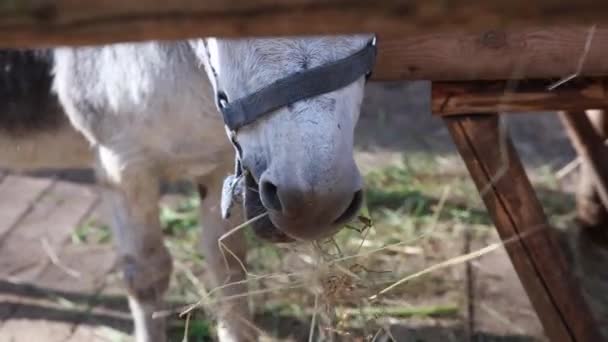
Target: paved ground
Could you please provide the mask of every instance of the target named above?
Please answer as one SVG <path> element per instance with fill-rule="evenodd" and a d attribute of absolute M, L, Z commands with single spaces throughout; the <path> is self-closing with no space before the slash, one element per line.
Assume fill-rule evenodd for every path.
<path fill-rule="evenodd" d="M 0 175 L 0 255 L 0 341 L 7 342 L 43 341 L 48 342 L 71 341 L 108 341 L 108 326 L 124 331 L 130 330 L 130 323 L 125 302 L 121 297 L 109 295 L 120 293 L 114 272 L 115 259 L 110 246 L 81 245 L 70 243 L 74 230 L 91 216 L 96 214 L 99 207 L 99 199 L 94 187 L 46 178 L 34 178 L 11 175 Z"/>

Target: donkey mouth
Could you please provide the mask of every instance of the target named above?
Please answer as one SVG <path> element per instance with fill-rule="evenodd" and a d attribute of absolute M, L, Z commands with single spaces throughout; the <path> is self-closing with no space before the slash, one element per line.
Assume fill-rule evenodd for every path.
<path fill-rule="evenodd" d="M 251 223 L 250 226 L 258 238 L 273 243 L 287 243 L 294 242 L 297 241 L 283 232 L 273 224 L 268 214 Z M 258 185 L 254 178 L 249 174 L 246 175 L 244 203 L 246 219 L 251 219 L 268 212 L 263 205 L 258 190 Z"/>
<path fill-rule="evenodd" d="M 298 241 L 306 241 L 322 239 L 333 235 L 348 222 L 353 218 L 360 209 L 363 197 L 363 191 L 361 190 L 355 192 L 351 201 L 343 209 L 340 214 L 333 218 L 331 223 L 318 222 L 305 218 L 284 216 L 272 211 L 268 212 L 261 199 L 258 184 L 255 179 L 248 172 L 245 182 L 245 190 L 244 203 L 246 219 L 250 220 L 262 215 L 264 215 L 254 220 L 250 225 L 257 237 L 269 242 L 278 243 L 288 243 Z"/>

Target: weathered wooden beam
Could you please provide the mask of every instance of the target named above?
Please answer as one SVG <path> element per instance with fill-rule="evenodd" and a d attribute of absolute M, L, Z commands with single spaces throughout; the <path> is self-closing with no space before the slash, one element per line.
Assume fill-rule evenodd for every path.
<path fill-rule="evenodd" d="M 499 112 L 503 113 L 514 112 L 583 111 L 590 108 L 601 108 L 608 107 L 607 80 L 602 78 L 591 79 L 593 78 L 579 79 L 575 78 L 560 85 L 553 89 L 549 88 L 559 80 L 523 80 L 475 82 L 433 82 L 432 87 L 432 112 L 437 115 L 445 116 L 466 114 Z"/>
<path fill-rule="evenodd" d="M 605 209 L 608 208 L 608 148 L 604 143 L 604 139 L 594 127 L 588 116 L 584 112 L 576 112 L 564 111 L 559 113 L 560 117 L 568 135 L 579 156 L 588 167 L 590 172 L 586 175 L 592 177 L 593 183 L 598 196 Z"/>
<path fill-rule="evenodd" d="M 501 237 L 515 269 L 535 309 L 549 339 L 554 342 L 571 341 L 603 341 L 596 324 L 567 264 L 518 156 L 508 137 L 504 137 L 500 134 L 497 115 L 446 117 L 445 121 L 453 139 L 475 183 Z"/>
<path fill-rule="evenodd" d="M 582 160 L 578 177 L 578 184 L 576 192 L 577 218 L 582 227 L 589 228 L 598 228 L 604 232 L 608 232 L 608 208 L 603 205 L 598 192 L 594 179 L 595 169 L 600 172 L 603 172 L 595 167 L 586 160 Z M 604 143 L 608 136 L 608 114 L 603 110 L 587 110 L 586 113 L 597 134 Z M 608 157 L 608 154 L 604 153 L 602 158 Z M 608 177 L 608 174 L 603 174 L 603 177 Z M 574 134 L 574 131 L 569 134 Z"/>
<path fill-rule="evenodd" d="M 386 80 L 405 79 L 413 80 L 452 81 L 563 78 L 579 71 L 578 76 L 597 76 L 608 75 L 608 30 L 608 26 L 591 29 L 589 24 L 584 26 L 552 26 L 532 28 L 487 29 L 494 26 L 489 26 L 477 31 L 465 32 L 457 29 L 428 34 L 405 34 L 398 36 L 379 36 L 378 62 L 374 74 L 376 79 Z"/>
<path fill-rule="evenodd" d="M 357 21 L 357 31 L 379 32 L 379 47 L 378 62 L 374 71 L 374 80 L 423 80 L 446 81 L 522 79 L 527 78 L 561 78 L 578 71 L 581 76 L 608 75 L 608 35 L 608 28 L 597 27 L 591 31 L 590 25 L 578 26 L 552 26 L 541 28 L 486 29 L 490 27 L 501 27 L 496 23 L 490 23 L 477 31 L 467 32 L 460 28 L 428 33 L 436 28 L 422 29 L 414 26 L 415 34 L 407 34 L 408 28 L 404 27 L 395 36 L 380 23 L 400 16 L 397 12 L 385 17 L 380 16 L 372 20 L 375 10 L 382 9 L 383 2 L 377 6 L 370 3 L 369 17 Z M 10 19 L 0 17 L 0 47 L 29 47 L 33 46 L 98 44 L 149 39 L 174 39 L 192 36 L 196 31 L 198 36 L 210 35 L 219 30 L 212 25 L 199 27 L 198 20 L 188 19 L 189 15 L 176 16 L 174 25 L 166 28 L 160 23 L 152 28 L 138 22 L 137 3 L 125 2 L 123 10 L 134 10 L 131 16 L 106 8 L 113 1 L 103 1 L 87 10 L 79 1 L 72 4 L 79 11 L 57 14 L 60 19 L 54 19 L 37 31 L 28 25 L 15 27 Z M 323 25 L 306 24 L 300 32 L 292 31 L 290 19 L 283 24 L 279 13 L 268 11 L 267 16 L 277 16 L 267 34 L 277 35 L 289 33 L 309 34 L 335 32 L 330 29 L 321 29 Z M 87 24 L 86 13 L 96 13 L 103 12 L 105 19 L 95 24 Z M 339 21 L 362 9 L 358 7 L 349 7 L 333 21 Z M 256 31 L 248 31 L 247 20 L 240 23 L 243 35 L 253 35 Z M 380 25 L 373 30 L 365 24 L 368 19 Z M 231 25 L 218 19 L 216 26 Z M 210 5 L 206 2 L 196 2 L 196 6 Z M 127 24 L 138 26 L 127 29 L 122 26 Z M 398 25 L 409 25 L 409 21 L 405 20 Z M 122 23 L 124 16 L 133 19 Z M 181 2 L 176 2 L 173 6 L 178 9 Z M 2 14 L 2 4 L 0 0 L 0 15 Z M 212 19 L 201 18 L 201 22 Z M 309 20 L 316 20 L 313 14 Z M 164 2 L 160 6 L 169 6 Z"/>
<path fill-rule="evenodd" d="M 537 25 L 554 25 L 579 24 L 584 25 L 608 23 L 608 3 L 594 0 L 582 0 L 567 2 L 560 0 L 484 0 L 443 1 L 439 0 L 173 0 L 144 0 L 138 1 L 106 0 L 1 0 L 0 5 L 0 41 L 5 46 L 40 44 L 92 44 L 125 41 L 157 39 L 179 39 L 202 36 L 246 36 L 324 34 L 364 32 L 375 32 L 402 36 L 407 34 L 460 30 L 478 31 L 491 27 L 498 28 Z"/>

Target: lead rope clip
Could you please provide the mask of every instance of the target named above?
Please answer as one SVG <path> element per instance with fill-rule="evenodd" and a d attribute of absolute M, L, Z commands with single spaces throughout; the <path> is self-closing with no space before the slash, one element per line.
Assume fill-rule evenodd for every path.
<path fill-rule="evenodd" d="M 239 153 L 239 150 L 231 135 L 231 140 L 235 148 L 235 165 L 234 174 L 228 175 L 224 180 L 222 188 L 221 201 L 220 206 L 222 219 L 226 220 L 226 219 L 230 218 L 232 208 L 235 202 L 238 202 L 239 198 L 243 196 L 243 185 L 244 175 Z"/>

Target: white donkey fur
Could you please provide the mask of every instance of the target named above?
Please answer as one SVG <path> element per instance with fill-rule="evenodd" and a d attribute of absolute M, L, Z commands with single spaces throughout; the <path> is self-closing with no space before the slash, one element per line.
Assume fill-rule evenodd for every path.
<path fill-rule="evenodd" d="M 28 139 L 5 138 L 18 146 L 45 144 L 25 162 L 20 165 L 13 150 L 0 150 L 7 166 L 33 167 L 92 164 L 96 167 L 106 202 L 111 211 L 114 240 L 118 251 L 135 323 L 135 334 L 138 342 L 166 341 L 163 319 L 153 318 L 153 313 L 161 308 L 163 295 L 168 286 L 171 273 L 171 257 L 163 243 L 158 208 L 160 179 L 190 178 L 205 188 L 207 194 L 201 204 L 202 224 L 201 245 L 212 276 L 210 287 L 243 280 L 245 275 L 238 261 L 230 258 L 227 267 L 218 247 L 218 238 L 243 221 L 243 213 L 234 212 L 229 220 L 222 220 L 219 212 L 222 180 L 233 170 L 234 149 L 227 138 L 222 119 L 216 108 L 214 91 L 218 81 L 230 99 L 239 98 L 292 73 L 345 57 L 364 46 L 367 37 L 347 37 L 283 39 L 213 40 L 206 45 L 200 40 L 172 43 L 149 42 L 98 47 L 62 48 L 55 49 L 54 88 L 71 123 L 89 142 L 65 126 L 55 137 L 56 144 L 46 145 L 43 132 Z M 360 186 L 360 179 L 352 158 L 354 128 L 363 96 L 363 78 L 350 86 L 282 109 L 239 132 L 237 138 L 243 150 L 244 163 L 250 168 L 272 169 L 272 177 L 292 178 L 317 187 L 332 186 L 337 179 L 351 178 L 351 187 Z M 246 297 L 223 302 L 219 316 L 219 337 L 222 342 L 255 340 L 256 332 L 251 326 L 251 318 Z M 242 262 L 246 260 L 246 247 L 241 231 L 224 242 Z M 247 291 L 243 284 L 225 288 L 223 295 L 231 295 Z M 76 151 L 73 160 L 65 161 L 66 149 Z M 342 211 L 350 197 L 339 204 Z M 63 153 L 47 153 L 54 148 Z M 292 231 L 298 237 L 298 227 Z"/>

